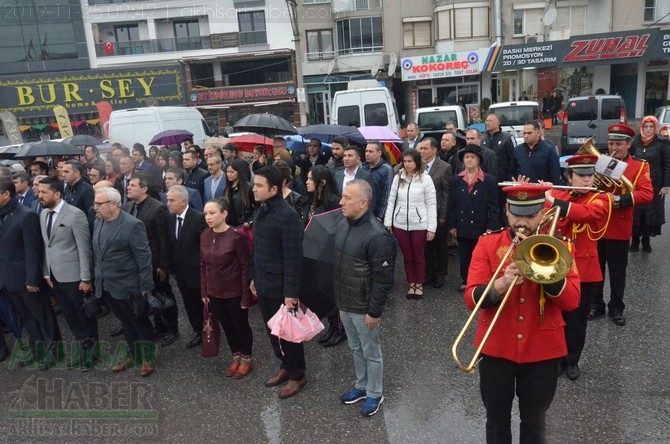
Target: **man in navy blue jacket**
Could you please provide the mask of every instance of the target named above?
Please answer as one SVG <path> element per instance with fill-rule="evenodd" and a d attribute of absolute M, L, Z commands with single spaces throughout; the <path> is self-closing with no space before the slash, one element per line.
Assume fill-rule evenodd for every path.
<path fill-rule="evenodd" d="M 563 182 L 560 170 L 560 164 L 558 154 L 555 149 L 541 138 L 541 129 L 537 121 L 530 121 L 525 124 L 523 131 L 524 143 L 517 146 L 513 151 L 510 166 L 509 177 L 504 179 L 517 178 L 520 174 L 530 179 L 530 182 L 536 183 L 540 180 L 550 182 L 554 184 L 562 184 Z"/>

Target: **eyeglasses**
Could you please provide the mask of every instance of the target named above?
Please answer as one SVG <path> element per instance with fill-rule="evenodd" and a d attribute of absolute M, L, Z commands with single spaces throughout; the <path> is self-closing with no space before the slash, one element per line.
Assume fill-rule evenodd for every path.
<path fill-rule="evenodd" d="M 94 202 L 93 205 L 94 208 L 97 207 L 99 208 L 101 206 L 107 204 L 111 202 L 109 199 L 108 201 L 102 202 Z"/>

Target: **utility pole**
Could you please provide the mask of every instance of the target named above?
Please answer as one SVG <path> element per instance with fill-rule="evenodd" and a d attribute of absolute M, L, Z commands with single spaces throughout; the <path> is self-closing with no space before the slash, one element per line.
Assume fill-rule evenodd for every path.
<path fill-rule="evenodd" d="M 293 38 L 295 54 L 296 72 L 296 82 L 298 91 L 303 91 L 305 100 L 301 101 L 298 101 L 300 118 L 300 125 L 304 127 L 307 125 L 305 102 L 306 98 L 306 92 L 304 92 L 303 76 L 302 71 L 302 60 L 301 37 L 299 27 L 297 11 L 298 7 L 297 0 L 286 0 L 286 3 L 289 10 L 289 15 L 293 32 Z"/>

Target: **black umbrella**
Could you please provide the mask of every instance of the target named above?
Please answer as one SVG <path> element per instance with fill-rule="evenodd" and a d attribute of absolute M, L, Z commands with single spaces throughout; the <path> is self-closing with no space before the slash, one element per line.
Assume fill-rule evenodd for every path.
<path fill-rule="evenodd" d="M 250 114 L 240 119 L 233 127 L 235 132 L 252 132 L 266 136 L 269 135 L 292 135 L 297 134 L 297 131 L 291 123 L 281 117 L 268 113 L 261 113 L 257 114 Z"/>
<path fill-rule="evenodd" d="M 17 144 L 19 145 L 9 145 L 0 147 L 0 159 L 14 159 L 16 154 L 21 150 L 22 144 Z"/>
<path fill-rule="evenodd" d="M 62 141 L 69 144 L 77 146 L 94 146 L 102 143 L 101 140 L 93 136 L 84 134 L 79 134 L 63 139 Z"/>
<path fill-rule="evenodd" d="M 43 156 L 78 156 L 83 155 L 82 151 L 71 144 L 55 141 L 42 141 L 30 145 L 25 149 L 21 149 L 15 156 L 15 158 L 31 158 Z"/>
<path fill-rule="evenodd" d="M 337 230 L 337 225 L 343 219 L 342 210 L 339 208 L 331 211 L 315 215 L 310 220 L 305 230 L 303 240 L 303 257 L 327 263 L 334 263 L 334 237 Z"/>
<path fill-rule="evenodd" d="M 314 138 L 326 143 L 331 143 L 336 136 L 344 137 L 352 144 L 365 147 L 367 143 L 366 139 L 356 127 L 339 125 L 325 124 L 318 124 L 304 127 L 299 129 L 299 134 L 306 138 Z"/>
<path fill-rule="evenodd" d="M 185 141 L 193 138 L 193 134 L 186 130 L 173 130 L 164 131 L 154 136 L 149 143 L 151 145 L 179 145 Z"/>

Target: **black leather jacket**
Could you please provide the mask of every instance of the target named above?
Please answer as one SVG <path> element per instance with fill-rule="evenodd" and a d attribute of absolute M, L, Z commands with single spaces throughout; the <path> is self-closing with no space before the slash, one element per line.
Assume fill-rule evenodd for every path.
<path fill-rule="evenodd" d="M 382 224 L 369 211 L 357 220 L 344 219 L 339 223 L 335 237 L 335 258 L 334 277 L 335 300 L 339 309 L 349 312 L 361 314 L 366 314 L 378 319 L 382 314 L 387 297 L 393 285 L 394 266 L 396 255 L 396 244 L 392 236 Z"/>

